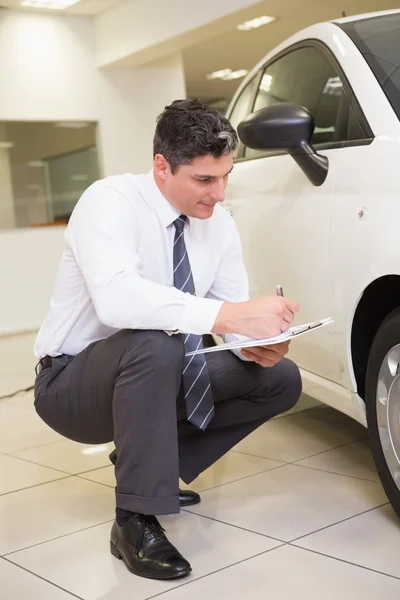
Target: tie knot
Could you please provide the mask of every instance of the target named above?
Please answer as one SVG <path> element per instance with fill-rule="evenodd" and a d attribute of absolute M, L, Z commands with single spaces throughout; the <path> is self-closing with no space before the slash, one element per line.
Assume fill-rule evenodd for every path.
<path fill-rule="evenodd" d="M 174 222 L 175 227 L 178 232 L 182 232 L 184 228 L 187 219 L 186 215 L 180 215 Z"/>

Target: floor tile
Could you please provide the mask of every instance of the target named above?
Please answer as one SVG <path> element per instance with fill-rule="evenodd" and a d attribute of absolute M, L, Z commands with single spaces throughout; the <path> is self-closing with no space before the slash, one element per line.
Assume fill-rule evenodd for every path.
<path fill-rule="evenodd" d="M 223 457 L 196 479 L 192 484 L 188 486 L 182 481 L 180 481 L 180 489 L 192 489 L 199 492 L 240 479 L 284 465 L 284 463 L 237 453 L 235 452 L 230 452 Z M 80 476 L 89 480 L 115 487 L 114 467 L 110 466 L 83 474 Z"/>
<path fill-rule="evenodd" d="M 33 486 L 52 481 L 62 478 L 64 475 L 57 471 L 36 465 L 5 455 L 0 455 L 0 495 Z"/>
<path fill-rule="evenodd" d="M 273 461 L 268 459 L 255 457 L 235 452 L 229 452 L 212 466 L 199 476 L 191 485 L 187 486 L 182 483 L 181 487 L 192 489 L 199 492 L 238 480 L 259 473 L 282 466 L 284 463 Z"/>
<path fill-rule="evenodd" d="M 7 394 L 19 389 L 24 389 L 33 384 L 35 376 L 34 369 L 37 360 L 33 353 L 33 345 L 36 334 L 24 334 L 20 335 L 0 337 L 0 396 Z"/>
<path fill-rule="evenodd" d="M 62 437 L 45 424 L 34 411 L 30 411 L 20 407 L 0 403 L 0 452 L 10 454 L 29 448 L 50 443 L 61 440 Z"/>
<path fill-rule="evenodd" d="M 193 570 L 192 574 L 187 578 L 170 582 L 155 581 L 136 577 L 128 572 L 123 563 L 111 556 L 109 549 L 110 524 L 105 525 L 72 535 L 11 555 L 10 559 L 49 580 L 87 600 L 120 600 L 127 599 L 142 600 L 181 585 L 182 581 L 190 581 L 249 557 L 258 554 L 276 546 L 276 542 L 265 537 L 251 533 L 186 513 L 182 513 L 178 516 L 159 518 L 169 539 L 191 563 Z"/>
<path fill-rule="evenodd" d="M 1 600 L 29 600 L 35 598 L 39 600 L 72 600 L 73 596 L 59 589 L 53 585 L 14 565 L 5 560 L 0 558 L 0 564 Z"/>
<path fill-rule="evenodd" d="M 74 477 L 65 479 L 9 494 L 0 496 L 0 555 L 4 555 L 81 529 L 102 523 L 113 518 L 114 514 L 115 501 L 114 492 L 106 487 Z"/>
<path fill-rule="evenodd" d="M 79 475 L 79 478 L 85 479 L 91 481 L 105 485 L 115 489 L 116 482 L 114 472 L 114 465 L 109 466 L 105 467 L 83 473 Z"/>
<path fill-rule="evenodd" d="M 383 504 L 387 499 L 380 484 L 291 465 L 287 465 L 246 479 L 204 492 L 201 504 L 188 508 L 189 511 L 280 539 L 285 541 L 289 541 Z"/>
<path fill-rule="evenodd" d="M 14 565 L 0 557 L 0 600 L 67 600 L 79 596 L 85 600 L 144 600 L 162 593 L 167 600 L 218 598 L 253 600 L 269 598 L 311 600 L 379 600 L 397 600 L 400 594 L 400 523 L 387 501 L 379 481 L 366 440 L 366 430 L 356 422 L 303 394 L 295 408 L 263 426 L 204 473 L 189 487 L 202 493 L 202 503 L 180 514 L 160 519 L 170 539 L 191 562 L 194 571 L 187 579 L 170 582 L 152 581 L 135 577 L 109 553 L 109 533 L 114 515 L 114 470 L 107 457 L 114 445 L 87 446 L 69 441 L 54 432 L 35 414 L 32 390 L 0 401 L 0 553 L 22 566 Z M 36 360 L 32 351 L 35 334 L 0 338 L 0 396 L 33 385 Z M 293 542 L 293 546 L 283 546 L 274 538 Z M 77 478 L 62 473 L 81 474 Z"/>
<path fill-rule="evenodd" d="M 357 599 L 368 600 L 398 600 L 400 593 L 400 581 L 380 574 L 369 571 L 325 557 L 288 546 L 284 546 L 247 561 L 241 563 L 163 595 L 163 600 L 204 600 L 204 598 L 229 598 L 229 600 L 264 600 L 268 599 L 291 600 L 353 600 Z"/>
<path fill-rule="evenodd" d="M 114 448 L 113 443 L 94 446 L 86 445 L 63 439 L 64 441 L 44 446 L 40 446 L 17 453 L 13 453 L 13 455 L 28 461 L 63 471 L 72 474 L 80 473 L 102 467 L 110 464 L 109 455 Z"/>
<path fill-rule="evenodd" d="M 285 462 L 294 462 L 333 448 L 366 438 L 367 433 L 364 427 L 345 415 L 329 407 L 322 407 L 313 409 L 283 418 L 270 421 L 261 427 L 236 446 L 233 450 Z"/>
<path fill-rule="evenodd" d="M 294 407 L 285 413 L 284 413 L 274 418 L 277 419 L 293 414 L 307 410 L 317 407 L 324 406 L 321 402 L 305 394 L 301 394 L 300 398 Z"/>
<path fill-rule="evenodd" d="M 400 522 L 392 508 L 388 505 L 359 516 L 297 541 L 296 545 L 313 550 L 385 573 L 400 578 Z"/>
<path fill-rule="evenodd" d="M 18 372 L 15 373 L 11 372 L 6 373 L 2 373 L 0 376 L 0 396 L 2 400 L 7 400 L 9 395 L 13 394 L 17 391 L 20 393 L 27 393 L 23 391 L 34 385 L 35 374 L 29 373 L 25 373 L 25 374 Z"/>
<path fill-rule="evenodd" d="M 380 480 L 374 464 L 368 440 L 362 440 L 362 441 L 350 444 L 300 461 L 296 464 L 331 472 L 342 474 L 354 477 L 358 477 L 369 480 L 379 482 Z"/>
<path fill-rule="evenodd" d="M 34 393 L 32 389 L 31 391 L 24 393 L 19 393 L 9 398 L 2 401 L 3 405 L 10 405 L 28 409 L 35 412 L 34 403 Z"/>

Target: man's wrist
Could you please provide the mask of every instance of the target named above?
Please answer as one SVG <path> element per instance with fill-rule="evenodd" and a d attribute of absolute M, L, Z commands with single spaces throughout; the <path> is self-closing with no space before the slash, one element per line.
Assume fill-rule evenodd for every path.
<path fill-rule="evenodd" d="M 237 304 L 228 302 L 224 302 L 221 307 L 219 311 L 215 320 L 214 325 L 212 329 L 212 333 L 221 334 L 235 333 L 236 318 L 237 310 Z"/>

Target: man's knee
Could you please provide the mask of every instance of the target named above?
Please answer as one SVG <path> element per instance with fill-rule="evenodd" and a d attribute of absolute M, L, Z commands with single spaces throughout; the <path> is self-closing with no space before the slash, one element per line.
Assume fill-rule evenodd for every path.
<path fill-rule="evenodd" d="M 132 330 L 126 329 L 115 334 L 120 337 L 119 341 L 123 347 L 122 362 L 126 364 L 138 359 L 150 361 L 153 368 L 160 369 L 172 369 L 176 368 L 181 369 L 184 358 L 184 345 L 182 335 L 169 335 L 163 331 L 155 330 Z"/>
<path fill-rule="evenodd" d="M 284 359 L 270 369 L 260 369 L 258 387 L 256 395 L 259 400 L 267 403 L 269 411 L 273 404 L 276 408 L 276 414 L 280 414 L 289 410 L 295 406 L 301 394 L 302 388 L 302 383 L 300 373 L 296 364 L 288 359 Z"/>
<path fill-rule="evenodd" d="M 279 387 L 281 390 L 281 399 L 280 403 L 282 408 L 282 412 L 286 412 L 295 406 L 299 399 L 302 391 L 302 382 L 300 372 L 298 366 L 292 361 L 288 359 L 284 359 L 279 363 L 280 369 L 280 376 Z"/>

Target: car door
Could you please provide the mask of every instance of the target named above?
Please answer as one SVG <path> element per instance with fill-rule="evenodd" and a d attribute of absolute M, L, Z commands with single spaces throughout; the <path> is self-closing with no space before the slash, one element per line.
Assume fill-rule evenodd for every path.
<path fill-rule="evenodd" d="M 355 114 L 355 99 L 351 97 L 351 91 L 337 63 L 323 44 L 314 41 L 302 43 L 288 49 L 270 62 L 258 75 L 259 84 L 250 112 L 281 102 L 290 102 L 304 106 L 314 115 L 316 125 L 312 143 L 317 150 L 329 159 L 329 171 L 325 182 L 319 187 L 312 185 L 303 172 L 288 154 L 276 152 L 263 153 L 240 147 L 227 191 L 226 205 L 234 217 L 241 235 L 245 262 L 248 270 L 251 297 L 275 294 L 276 285 L 281 284 L 287 297 L 294 299 L 300 304 L 301 311 L 295 322 L 301 323 L 331 316 L 332 306 L 330 271 L 330 227 L 338 170 L 338 157 L 344 142 L 348 142 L 348 119 Z M 334 327 L 329 327 L 299 338 L 292 345 L 290 355 L 301 368 L 340 384 L 341 367 L 335 353 Z M 235 124 L 235 109 L 229 117 Z M 362 130 L 355 137 L 364 135 Z"/>

